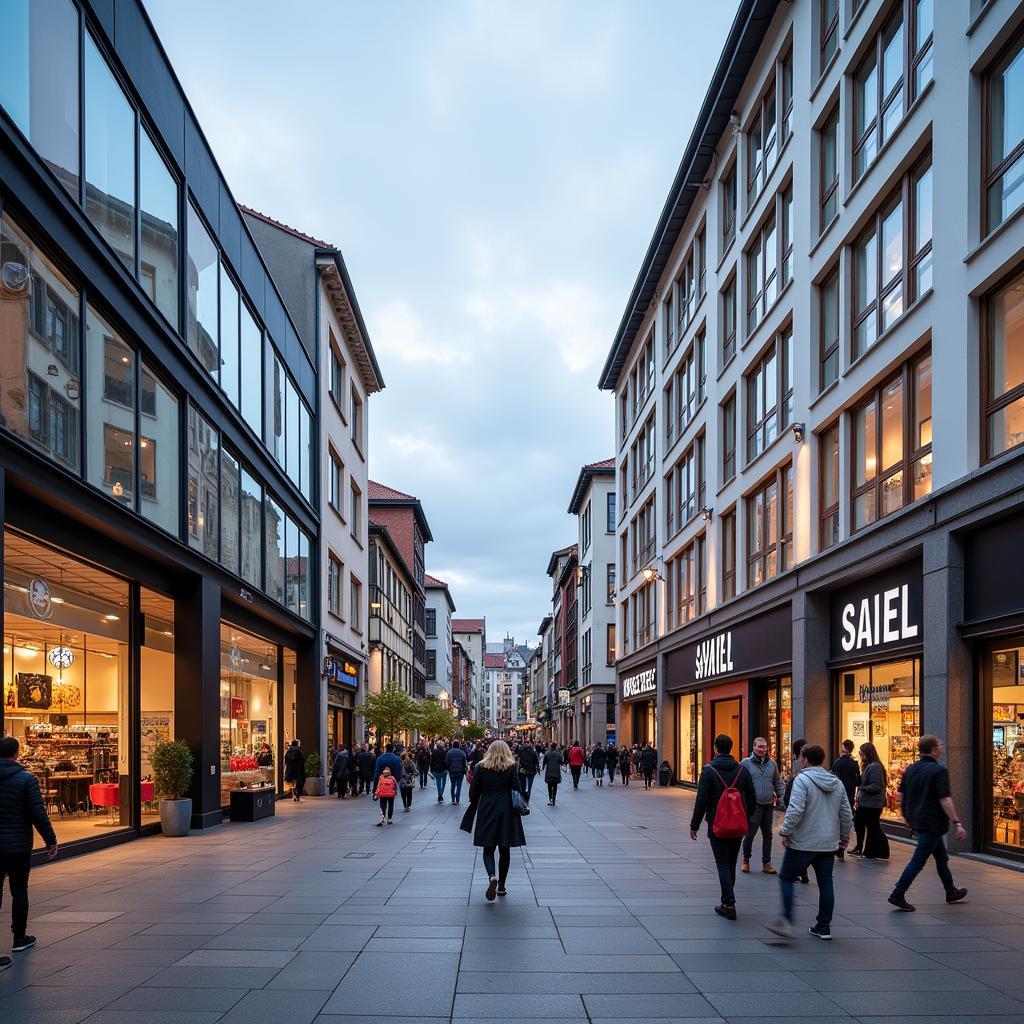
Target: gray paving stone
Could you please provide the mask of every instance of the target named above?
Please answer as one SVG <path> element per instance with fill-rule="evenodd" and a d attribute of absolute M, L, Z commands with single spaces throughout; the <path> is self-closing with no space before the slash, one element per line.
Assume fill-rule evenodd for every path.
<path fill-rule="evenodd" d="M 268 985 L 267 989 L 312 990 L 328 989 L 333 990 L 341 980 L 354 962 L 358 954 L 354 952 L 300 952 L 287 966 L 280 971 Z"/>
<path fill-rule="evenodd" d="M 278 1024 L 283 1021 L 293 1024 L 311 1024 L 330 995 L 329 991 L 285 991 L 268 989 L 260 992 L 250 992 L 220 1019 L 220 1024 Z"/>
<path fill-rule="evenodd" d="M 422 953 L 399 961 L 396 953 L 363 953 L 348 971 L 324 1008 L 324 1013 L 344 1013 L 350 1015 L 401 1015 L 413 1005 L 426 1016 L 445 1016 L 450 1014 L 455 992 L 456 979 L 459 968 L 459 956 L 455 954 Z M 399 962 L 401 967 L 401 984 L 395 984 Z"/>
<path fill-rule="evenodd" d="M 173 966 L 163 970 L 145 983 L 146 987 L 191 987 L 214 988 L 232 987 L 263 988 L 278 972 L 279 968 L 251 967 L 236 967 L 229 970 L 222 967 L 196 966 Z"/>
<path fill-rule="evenodd" d="M 786 1016 L 791 1020 L 795 1017 L 818 1017 L 842 1014 L 847 1008 L 839 1005 L 830 998 L 815 992 L 746 993 L 708 992 L 705 998 L 720 1015 L 728 1018 L 747 1016 L 767 1017 Z"/>
<path fill-rule="evenodd" d="M 458 992 L 487 993 L 605 993 L 609 994 L 694 993 L 697 989 L 682 972 L 673 973 L 535 973 L 505 972 L 498 970 L 491 972 L 459 972 Z"/>
<path fill-rule="evenodd" d="M 758 993 L 777 992 L 808 992 L 815 991 L 814 987 L 794 973 L 782 970 L 770 971 L 752 971 L 738 972 L 730 970 L 720 971 L 686 971 L 687 976 L 701 993 L 730 992 L 741 993 L 754 992 Z M 723 959 L 722 966 L 726 965 L 728 959 Z"/>
<path fill-rule="evenodd" d="M 558 994 L 536 994 L 518 993 L 507 999 L 481 994 L 456 994 L 452 1016 L 474 1018 L 507 1019 L 513 1015 L 517 1018 L 572 1017 L 586 1017 L 584 1006 L 581 995 L 568 993 Z"/>
<path fill-rule="evenodd" d="M 113 1011 L 148 1011 L 163 1010 L 187 1012 L 213 1012 L 222 1013 L 229 1009 L 247 994 L 247 989 L 181 988 L 154 988 L 138 987 L 108 1005 L 106 1009 Z"/>
<path fill-rule="evenodd" d="M 988 990 L 961 992 L 952 991 L 930 992 L 889 992 L 831 993 L 829 997 L 843 1009 L 859 1017 L 892 1015 L 929 1016 L 940 1014 L 962 1014 L 993 1015 L 1024 1014 L 1024 1003 L 1008 996 L 1002 992 Z"/>
<path fill-rule="evenodd" d="M 86 1018 L 90 1024 L 214 1024 L 223 1018 L 219 1011 L 203 1012 L 164 1010 L 124 1010 L 102 1009 Z"/>
<path fill-rule="evenodd" d="M 823 993 L 842 992 L 937 992 L 985 990 L 986 984 L 953 970 L 887 971 L 873 970 L 825 971 L 799 972 L 799 976 L 816 990 Z"/>
<path fill-rule="evenodd" d="M 175 966 L 181 968 L 186 967 L 203 966 L 228 968 L 249 967 L 284 968 L 296 955 L 292 952 L 256 950 L 213 949 L 206 948 L 187 953 Z"/>

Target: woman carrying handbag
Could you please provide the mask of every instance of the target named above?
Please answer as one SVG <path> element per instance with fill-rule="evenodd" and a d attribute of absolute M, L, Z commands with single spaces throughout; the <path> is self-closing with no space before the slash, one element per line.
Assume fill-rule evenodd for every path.
<path fill-rule="evenodd" d="M 517 763 L 506 743 L 496 739 L 489 746 L 486 755 L 474 770 L 470 793 L 469 805 L 460 825 L 461 829 L 473 834 L 473 845 L 483 849 L 483 862 L 489 878 L 486 894 L 487 901 L 494 901 L 496 895 L 507 895 L 506 882 L 511 860 L 511 848 L 525 845 L 525 836 L 521 821 L 522 814 L 529 813 L 520 785 Z M 497 871 L 495 863 L 495 849 L 498 853 Z"/>
<path fill-rule="evenodd" d="M 858 846 L 860 846 L 861 832 L 863 828 L 863 846 L 859 851 L 864 858 L 870 860 L 886 860 L 891 855 L 888 840 L 880 825 L 880 817 L 885 805 L 887 783 L 886 772 L 873 743 L 866 742 L 859 747 L 861 762 L 861 781 L 857 793 L 857 817 L 862 825 L 857 830 Z"/>

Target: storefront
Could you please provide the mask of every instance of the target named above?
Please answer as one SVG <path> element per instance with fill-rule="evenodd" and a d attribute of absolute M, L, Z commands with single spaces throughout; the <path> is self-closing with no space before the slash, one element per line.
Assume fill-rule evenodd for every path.
<path fill-rule="evenodd" d="M 833 696 L 833 751 L 838 750 L 844 740 L 851 739 L 857 751 L 864 742 L 872 742 L 887 773 L 887 791 L 883 818 L 901 821 L 895 796 L 904 770 L 917 759 L 917 742 L 921 732 L 923 586 L 920 562 L 901 564 L 829 595 L 830 659 Z"/>
<path fill-rule="evenodd" d="M 658 746 L 657 696 L 658 684 L 656 663 L 652 662 L 634 669 L 620 679 L 619 692 L 621 723 L 620 742 L 641 745 L 648 742 L 657 750 Z"/>
<path fill-rule="evenodd" d="M 996 855 L 1024 858 L 1024 616 L 1024 598 L 1020 582 L 1024 577 L 1024 517 L 1017 516 L 988 526 L 967 536 L 964 545 L 965 578 L 963 638 L 974 642 L 976 674 L 976 802 L 979 809 L 975 836 L 980 847 Z"/>
<path fill-rule="evenodd" d="M 709 759 L 715 735 L 730 735 L 737 758 L 748 755 L 755 737 L 764 735 L 784 771 L 787 767 L 788 753 L 792 740 L 792 690 L 791 679 L 792 623 L 789 603 L 767 612 L 716 631 L 666 654 L 667 693 L 675 695 L 676 741 L 674 768 L 677 782 L 696 784 L 702 766 Z"/>
<path fill-rule="evenodd" d="M 328 655 L 324 658 L 323 675 L 327 685 L 327 755 L 331 759 L 339 744 L 351 751 L 354 740 L 354 710 L 361 676 L 362 666 L 360 662 L 328 646 Z"/>

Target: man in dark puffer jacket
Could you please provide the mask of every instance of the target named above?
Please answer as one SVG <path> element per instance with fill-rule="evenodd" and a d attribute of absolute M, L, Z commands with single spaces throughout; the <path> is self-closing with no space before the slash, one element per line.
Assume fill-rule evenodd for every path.
<path fill-rule="evenodd" d="M 12 901 L 13 952 L 21 952 L 32 947 L 37 940 L 26 933 L 28 914 L 28 884 L 33 843 L 32 826 L 36 828 L 46 845 L 48 855 L 51 859 L 58 854 L 57 839 L 46 811 L 36 778 L 16 760 L 20 745 L 15 737 L 5 737 L 0 740 L 0 900 L 4 878 L 8 879 Z M 10 967 L 12 962 L 10 957 L 0 956 L 0 970 Z"/>

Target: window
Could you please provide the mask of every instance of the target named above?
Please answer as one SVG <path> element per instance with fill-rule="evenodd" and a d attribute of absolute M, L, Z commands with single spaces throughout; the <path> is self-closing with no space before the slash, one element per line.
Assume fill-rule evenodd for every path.
<path fill-rule="evenodd" d="M 607 665 L 612 667 L 615 663 L 616 657 L 616 623 L 608 623 L 606 627 Z"/>
<path fill-rule="evenodd" d="M 793 466 L 789 464 L 779 470 L 757 491 L 746 499 L 747 541 L 747 586 L 756 586 L 791 568 L 793 564 Z"/>
<path fill-rule="evenodd" d="M 139 442 L 140 511 L 143 516 L 171 533 L 177 534 L 179 519 L 178 497 L 179 493 L 178 424 L 178 400 L 143 364 L 141 370 L 142 394 L 141 410 L 143 419 Z"/>
<path fill-rule="evenodd" d="M 671 537 L 693 519 L 705 503 L 704 437 L 701 433 L 666 476 L 666 536 Z"/>
<path fill-rule="evenodd" d="M 265 572 L 266 578 L 265 589 L 268 596 L 280 603 L 285 603 L 285 518 L 280 505 L 267 493 L 264 499 L 264 538 Z"/>
<path fill-rule="evenodd" d="M 328 601 L 328 609 L 331 614 L 341 618 L 341 592 L 343 572 L 342 563 L 330 552 L 328 558 L 328 577 L 327 581 Z"/>
<path fill-rule="evenodd" d="M 240 476 L 240 575 L 247 582 L 257 587 L 261 586 L 261 576 L 263 547 L 262 538 L 262 525 L 263 491 L 260 482 L 246 470 L 243 465 Z"/>
<path fill-rule="evenodd" d="M 1024 107 L 1024 36 L 1018 35 L 1007 51 L 985 77 L 984 92 L 987 144 L 985 180 L 986 229 L 990 232 L 1005 220 L 1024 203 L 1024 119 L 1020 116 Z"/>
<path fill-rule="evenodd" d="M 819 443 L 821 488 L 820 495 L 821 509 L 820 513 L 821 523 L 820 546 L 823 551 L 839 541 L 840 437 L 840 429 L 838 421 L 819 435 Z"/>
<path fill-rule="evenodd" d="M 615 599 L 616 577 L 616 568 L 615 563 L 606 563 L 606 605 L 613 605 Z"/>
<path fill-rule="evenodd" d="M 357 541 L 361 542 L 362 530 L 361 492 L 355 482 L 350 479 L 350 530 L 351 534 Z"/>
<path fill-rule="evenodd" d="M 225 446 L 221 447 L 220 484 L 221 531 L 220 554 L 221 565 L 238 575 L 240 567 L 240 475 L 241 469 L 238 457 Z"/>
<path fill-rule="evenodd" d="M 722 482 L 726 483 L 734 478 L 736 473 L 736 392 L 734 391 L 721 406 L 722 430 Z"/>
<path fill-rule="evenodd" d="M 436 610 L 429 608 L 425 610 L 425 635 L 428 637 L 436 637 Z"/>
<path fill-rule="evenodd" d="M 790 52 L 778 61 L 765 91 L 756 106 L 753 120 L 747 132 L 747 208 L 752 207 L 757 197 L 763 189 L 792 130 L 792 107 L 793 99 L 792 76 L 792 57 Z"/>
<path fill-rule="evenodd" d="M 339 514 L 343 516 L 342 497 L 342 490 L 344 478 L 344 465 L 332 448 L 330 455 L 329 487 L 330 485 L 329 500 L 331 505 Z"/>
<path fill-rule="evenodd" d="M 345 380 L 345 363 L 337 349 L 337 343 L 332 330 L 329 329 L 330 387 L 330 394 L 339 411 L 343 409 Z"/>
<path fill-rule="evenodd" d="M 721 250 L 723 255 L 732 243 L 736 235 L 737 201 L 736 165 L 735 162 L 723 177 L 720 184 L 720 192 L 722 208 L 722 243 Z"/>
<path fill-rule="evenodd" d="M 674 351 L 677 339 L 676 330 L 676 315 L 675 308 L 676 286 L 673 282 L 669 287 L 668 295 L 663 303 L 665 350 L 666 357 Z"/>
<path fill-rule="evenodd" d="M 706 332 L 701 328 L 665 389 L 666 447 L 670 446 L 681 437 L 694 418 L 706 395 Z"/>
<path fill-rule="evenodd" d="M 984 308 L 986 339 L 985 353 L 986 375 L 985 407 L 986 417 L 986 456 L 992 458 L 1024 442 L 1024 275 L 1020 275 L 985 301 Z"/>
<path fill-rule="evenodd" d="M 218 252 L 191 202 L 188 207 L 187 232 L 187 304 L 188 308 L 187 345 L 215 380 L 219 379 L 218 304 L 218 283 L 219 271 Z"/>
<path fill-rule="evenodd" d="M 747 462 L 751 461 L 769 446 L 791 422 L 793 394 L 793 351 L 791 326 L 787 326 L 774 340 L 756 365 L 746 376 L 747 442 Z"/>
<path fill-rule="evenodd" d="M 837 105 L 826 120 L 819 133 L 820 155 L 820 198 L 819 231 L 823 232 L 837 214 L 838 202 L 839 164 L 838 156 L 839 136 L 839 109 Z"/>
<path fill-rule="evenodd" d="M 426 668 L 425 675 L 427 680 L 437 680 L 436 667 L 437 651 L 428 649 L 425 653 L 426 661 Z"/>
<path fill-rule="evenodd" d="M 284 368 L 280 360 L 275 353 L 273 362 L 272 399 L 271 407 L 268 412 L 271 421 L 268 426 L 268 433 L 272 443 L 272 452 L 276 461 L 283 469 L 286 463 L 285 440 L 285 409 L 286 403 L 285 388 L 286 376 Z"/>
<path fill-rule="evenodd" d="M 262 331 L 243 300 L 240 305 L 240 412 L 258 438 L 263 439 L 262 406 L 263 386 L 262 382 L 263 342 Z"/>
<path fill-rule="evenodd" d="M 722 363 L 723 367 L 729 363 L 736 354 L 736 332 L 737 318 L 736 295 L 736 279 L 735 274 L 722 292 Z"/>
<path fill-rule="evenodd" d="M 60 182 L 77 201 L 79 192 L 79 11 L 69 0 L 9 0 L 3 7 L 4 34 L 0 38 L 0 103 Z"/>
<path fill-rule="evenodd" d="M 349 621 L 352 629 L 358 632 L 363 632 L 362 621 L 362 601 L 361 597 L 362 585 L 350 572 L 350 598 Z"/>
<path fill-rule="evenodd" d="M 735 509 L 724 514 L 721 518 L 722 546 L 721 564 L 722 580 L 722 600 L 726 601 L 736 596 L 736 518 Z"/>
<path fill-rule="evenodd" d="M 704 553 L 705 537 L 701 534 L 668 563 L 666 573 L 666 596 L 667 628 L 672 629 L 685 624 L 704 612 L 706 604 L 706 589 L 704 571 Z"/>
<path fill-rule="evenodd" d="M 931 356 L 927 354 L 901 368 L 896 375 L 883 382 L 853 413 L 853 460 L 852 529 L 856 531 L 930 493 L 932 480 Z"/>
<path fill-rule="evenodd" d="M 86 214 L 131 273 L 135 271 L 135 113 L 90 35 L 85 38 L 85 154 Z"/>
<path fill-rule="evenodd" d="M 609 491 L 606 497 L 607 501 L 606 514 L 606 533 L 614 533 L 616 528 L 616 495 L 614 491 Z"/>
<path fill-rule="evenodd" d="M 178 185 L 153 143 L 147 131 L 139 129 L 139 199 L 141 230 L 140 263 L 140 281 L 149 297 L 175 330 L 179 329 L 179 279 L 178 268 L 180 237 L 179 232 Z"/>
<path fill-rule="evenodd" d="M 932 241 L 932 207 L 931 157 L 904 179 L 893 196 L 878 210 L 868 227 L 853 247 L 854 300 L 853 319 L 853 358 L 858 358 L 875 344 L 880 334 L 892 326 L 910 304 L 931 287 Z"/>
<path fill-rule="evenodd" d="M 762 225 L 751 248 L 747 252 L 747 331 L 748 337 L 771 307 L 792 276 L 792 247 L 793 243 L 792 206 L 792 188 L 789 187 L 776 198 L 775 206 Z M 777 227 L 781 222 L 782 228 L 781 234 Z"/>
<path fill-rule="evenodd" d="M 588 501 L 581 518 L 581 524 L 582 544 L 581 553 L 586 553 L 590 546 L 591 542 L 591 502 Z"/>
<path fill-rule="evenodd" d="M 655 500 L 653 496 L 646 502 L 634 518 L 630 525 L 630 533 L 632 557 L 632 569 L 633 575 L 644 567 L 654 558 L 656 541 L 656 525 Z"/>
<path fill-rule="evenodd" d="M 655 421 L 652 415 L 638 434 L 631 451 L 633 469 L 632 486 L 632 497 L 636 496 L 653 476 L 655 465 Z"/>
<path fill-rule="evenodd" d="M 819 55 L 819 74 L 823 73 L 828 66 L 838 49 L 839 33 L 839 0 L 819 0 L 819 22 L 820 26 Z"/>
<path fill-rule="evenodd" d="M 136 365 L 135 354 L 90 305 L 87 312 L 87 352 L 102 353 L 103 374 L 91 374 L 87 380 L 86 410 L 90 437 L 102 440 L 102 455 L 88 459 L 88 481 L 119 502 L 131 508 L 135 507 L 136 456 L 135 431 L 135 395 Z"/>
<path fill-rule="evenodd" d="M 213 559 L 218 559 L 219 512 L 219 435 L 193 406 L 189 404 L 188 413 L 188 541 L 191 547 Z"/>
<path fill-rule="evenodd" d="M 839 375 L 839 305 L 840 301 L 839 278 L 839 270 L 838 266 L 818 288 L 820 307 L 820 373 L 819 386 L 822 391 L 836 381 Z"/>
<path fill-rule="evenodd" d="M 233 406 L 239 407 L 240 366 L 239 361 L 239 298 L 238 291 L 222 262 L 220 272 L 219 323 L 220 329 L 220 384 L 226 396 Z"/>
<path fill-rule="evenodd" d="M 362 414 L 363 404 L 354 386 L 351 388 L 350 405 L 350 425 L 351 439 L 358 451 L 362 452 L 363 444 L 363 431 Z"/>

